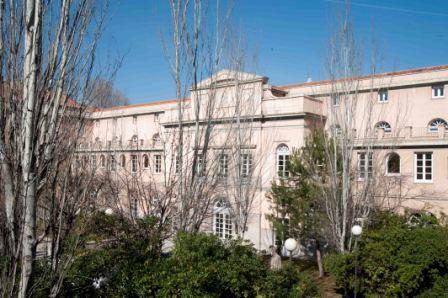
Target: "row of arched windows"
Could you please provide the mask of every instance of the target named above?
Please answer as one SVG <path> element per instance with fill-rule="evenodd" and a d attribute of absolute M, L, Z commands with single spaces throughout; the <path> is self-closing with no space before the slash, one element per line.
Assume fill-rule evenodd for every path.
<path fill-rule="evenodd" d="M 448 122 L 441 118 L 435 118 L 428 123 L 428 128 L 429 132 L 437 132 L 439 128 L 439 127 L 443 127 L 447 129 L 448 129 Z M 388 122 L 384 121 L 379 121 L 375 126 L 376 129 L 380 129 L 384 131 L 385 132 L 391 132 L 391 126 Z"/>
<path fill-rule="evenodd" d="M 82 165 L 86 167 L 90 160 L 90 165 L 94 168 L 107 168 L 112 171 L 114 171 L 117 169 L 117 165 L 122 168 L 125 168 L 127 162 L 126 157 L 123 153 L 119 156 L 118 161 L 114 155 L 107 155 L 101 154 L 97 162 L 97 155 L 88 156 L 84 154 L 81 158 Z M 162 167 L 162 156 L 159 154 L 154 154 L 154 160 L 153 165 L 155 173 L 161 173 Z M 130 157 L 130 169 L 133 173 L 137 172 L 139 163 L 137 155 L 131 154 Z M 141 164 L 142 168 L 146 169 L 151 167 L 150 160 L 150 156 L 147 154 L 143 154 L 141 158 Z"/>

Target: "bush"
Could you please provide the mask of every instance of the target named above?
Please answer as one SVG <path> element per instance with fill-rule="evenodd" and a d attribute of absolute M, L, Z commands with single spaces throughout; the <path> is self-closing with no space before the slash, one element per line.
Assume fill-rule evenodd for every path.
<path fill-rule="evenodd" d="M 366 295 L 378 295 L 386 297 L 404 297 L 415 296 L 433 291 L 445 284 L 448 277 L 448 232 L 446 228 L 435 224 L 434 219 L 422 217 L 417 224 L 409 224 L 406 217 L 390 214 L 381 213 L 374 218 L 373 225 L 369 227 L 359 243 L 359 252 L 344 254 L 333 254 L 325 258 L 326 268 L 335 278 L 338 285 L 353 292 L 355 288 L 355 269 L 358 268 L 358 278 L 360 291 Z"/>
<path fill-rule="evenodd" d="M 64 284 L 62 296 L 77 297 L 96 296 L 119 297 L 269 297 L 309 297 L 316 296 L 317 291 L 309 276 L 295 272 L 291 273 L 284 271 L 275 273 L 270 270 L 268 264 L 258 255 L 253 247 L 239 240 L 231 240 L 225 242 L 213 235 L 203 234 L 190 234 L 182 233 L 176 238 L 175 247 L 170 256 L 163 257 L 150 254 L 141 249 L 142 245 L 141 240 L 137 239 L 133 243 L 129 242 L 124 246 L 87 252 L 78 257 Z M 99 289 L 94 288 L 93 281 L 101 277 L 106 278 Z"/>

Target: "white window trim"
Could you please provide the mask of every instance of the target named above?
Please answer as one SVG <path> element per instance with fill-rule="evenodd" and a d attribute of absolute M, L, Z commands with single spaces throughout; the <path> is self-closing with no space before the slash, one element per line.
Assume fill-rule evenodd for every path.
<path fill-rule="evenodd" d="M 379 90 L 378 93 L 378 103 L 384 104 L 389 102 L 389 97 L 388 90 Z M 384 101 L 382 98 L 382 94 L 386 94 L 386 98 Z"/>
<path fill-rule="evenodd" d="M 414 153 L 414 183 L 421 184 L 429 184 L 433 183 L 434 173 L 434 164 L 435 164 L 434 160 L 434 156 L 433 152 L 423 151 L 417 151 L 415 152 Z M 426 154 L 429 153 L 431 154 L 431 179 L 429 180 L 426 179 L 420 180 L 417 179 L 417 154 Z M 423 167 L 424 169 L 425 165 L 426 158 L 423 163 Z M 423 175 L 424 178 L 426 173 L 426 172 L 424 172 Z"/>
<path fill-rule="evenodd" d="M 216 206 L 218 202 L 216 202 L 214 206 L 213 215 L 213 234 L 217 236 L 219 238 L 223 240 L 226 240 L 233 239 L 235 230 L 234 223 L 231 217 L 230 211 L 228 206 L 216 207 L 218 206 Z M 222 214 L 224 215 L 224 219 L 223 236 L 218 235 L 217 231 L 217 227 L 216 222 L 217 224 L 217 218 L 218 214 Z M 229 217 L 231 229 L 229 234 L 225 232 L 229 230 L 225 228 L 225 216 L 228 215 Z M 230 236 L 229 238 L 224 237 L 227 235 L 231 235 Z"/>
<path fill-rule="evenodd" d="M 138 156 L 136 155 L 131 155 L 130 161 L 130 165 L 131 173 L 135 174 L 136 172 L 137 174 L 138 168 Z M 134 156 L 135 158 L 135 172 L 134 169 L 134 165 L 133 167 L 134 161 Z"/>
<path fill-rule="evenodd" d="M 154 173 L 157 174 L 161 174 L 162 172 L 162 155 L 160 154 L 155 154 L 154 157 Z M 159 157 L 160 165 L 159 163 L 159 167 L 158 169 L 157 162 L 158 158 L 156 157 Z"/>
<path fill-rule="evenodd" d="M 289 161 L 290 155 L 290 151 L 289 146 L 283 143 L 277 146 L 276 153 L 276 176 L 280 178 L 285 178 L 289 177 L 289 171 L 287 168 L 287 162 Z M 280 166 L 279 162 L 280 160 L 280 156 L 284 158 L 283 163 L 285 163 L 281 166 L 284 168 L 280 170 Z M 279 149 L 285 149 L 283 148 L 287 148 L 287 150 L 282 151 Z M 280 173 L 280 172 L 284 175 L 279 175 Z"/>
<path fill-rule="evenodd" d="M 357 176 L 357 180 L 360 181 L 365 181 L 366 179 L 370 179 L 373 174 L 373 154 L 372 152 L 362 151 L 360 152 L 358 152 L 357 171 L 358 170 Z M 364 154 L 365 156 L 365 164 L 364 166 L 365 176 L 363 177 L 360 176 L 361 171 L 361 167 L 360 164 L 361 160 L 360 155 L 361 155 Z M 369 166 L 368 167 L 369 161 L 369 155 L 371 156 L 372 164 L 372 171 L 370 174 L 368 170 Z"/>
<path fill-rule="evenodd" d="M 396 152 L 392 152 L 392 153 L 389 153 L 386 158 L 385 173 L 386 176 L 391 177 L 397 177 L 401 176 L 402 168 L 401 156 L 397 153 Z M 398 154 L 400 162 L 399 165 L 399 173 L 389 173 L 388 170 L 388 165 L 389 159 L 391 155 L 393 153 Z"/>
<path fill-rule="evenodd" d="M 431 86 L 431 91 L 432 99 L 441 99 L 445 98 L 445 92 L 444 87 L 446 86 L 442 85 L 435 85 Z M 434 91 L 437 89 L 434 87 L 442 87 L 443 93 L 444 94 L 440 96 L 436 96 L 434 93 Z"/>

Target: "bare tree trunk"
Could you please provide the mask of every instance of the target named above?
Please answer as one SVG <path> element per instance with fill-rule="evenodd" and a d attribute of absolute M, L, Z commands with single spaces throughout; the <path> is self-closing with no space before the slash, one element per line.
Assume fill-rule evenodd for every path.
<path fill-rule="evenodd" d="M 319 277 L 320 278 L 324 277 L 325 272 L 324 271 L 322 260 L 322 257 L 320 245 L 320 241 L 316 239 L 315 242 L 315 253 L 317 265 L 318 265 Z"/>

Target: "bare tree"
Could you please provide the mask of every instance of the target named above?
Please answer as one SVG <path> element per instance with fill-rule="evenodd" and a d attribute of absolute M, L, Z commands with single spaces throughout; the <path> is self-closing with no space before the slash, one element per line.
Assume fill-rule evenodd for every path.
<path fill-rule="evenodd" d="M 92 105 L 99 108 L 107 108 L 115 106 L 123 106 L 129 104 L 129 100 L 121 91 L 116 89 L 111 79 L 107 80 L 103 79 L 98 79 L 90 83 L 94 84 L 93 85 L 93 89 L 92 93 L 93 100 Z"/>
<path fill-rule="evenodd" d="M 70 221 L 80 204 L 86 201 L 87 195 L 77 193 L 78 183 L 73 178 L 70 166 L 74 150 L 85 127 L 85 120 L 91 98 L 91 90 L 89 82 L 96 78 L 93 74 L 95 52 L 103 23 L 106 2 L 64 0 L 56 1 L 27 0 L 19 1 L 0 2 L 0 24 L 1 28 L 0 65 L 1 69 L 0 136 L 2 211 L 5 215 L 6 227 L 1 239 L 7 239 L 1 254 L 6 257 L 2 272 L 1 293 L 6 296 L 17 295 L 23 297 L 31 294 L 31 281 L 33 277 L 33 264 L 36 258 L 36 246 L 49 235 L 53 242 L 52 249 L 56 251 L 62 247 L 62 230 L 67 228 L 66 221 Z M 60 254 L 56 252 L 53 259 L 53 271 L 58 271 L 69 263 L 59 266 Z M 21 272 L 18 286 L 16 272 Z M 72 201 L 80 198 L 79 202 Z"/>

